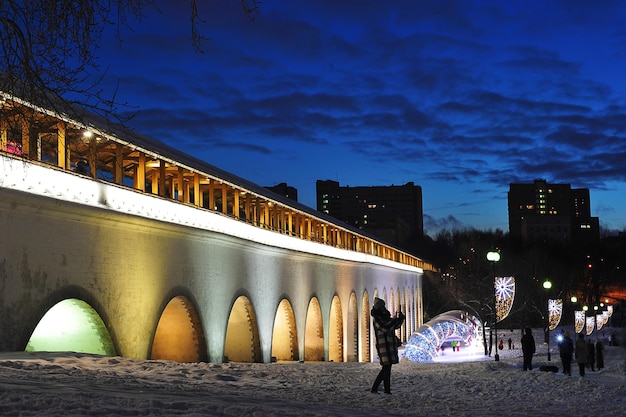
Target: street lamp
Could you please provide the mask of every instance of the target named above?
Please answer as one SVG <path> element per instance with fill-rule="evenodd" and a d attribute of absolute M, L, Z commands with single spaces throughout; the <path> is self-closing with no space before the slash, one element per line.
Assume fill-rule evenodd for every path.
<path fill-rule="evenodd" d="M 494 286 L 494 305 L 493 314 L 494 320 L 495 344 L 496 349 L 494 357 L 495 361 L 499 361 L 498 344 L 497 328 L 496 297 L 496 291 L 495 284 L 496 286 L 495 277 L 496 277 L 495 272 L 495 266 L 497 262 L 499 262 L 501 257 L 499 251 L 489 251 L 486 256 L 488 261 L 492 263 L 492 270 Z"/>
<path fill-rule="evenodd" d="M 550 340 L 550 300 L 548 296 L 547 307 L 547 317 L 546 321 L 547 323 L 545 332 L 547 332 L 547 360 L 551 362 Z M 543 288 L 547 290 L 548 292 L 552 288 L 552 284 L 550 280 L 545 280 L 543 283 Z"/>

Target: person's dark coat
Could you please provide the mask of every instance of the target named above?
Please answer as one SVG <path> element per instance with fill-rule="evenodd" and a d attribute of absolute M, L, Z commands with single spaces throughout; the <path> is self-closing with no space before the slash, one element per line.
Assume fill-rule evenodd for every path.
<path fill-rule="evenodd" d="M 561 357 L 567 359 L 572 359 L 574 351 L 574 346 L 573 341 L 569 335 L 564 333 L 562 341 L 559 344 L 559 352 Z"/>
<path fill-rule="evenodd" d="M 575 354 L 576 362 L 579 364 L 586 364 L 588 359 L 587 344 L 584 338 L 579 335 L 579 337 L 576 341 L 575 346 Z"/>
<path fill-rule="evenodd" d="M 599 370 L 604 368 L 604 355 L 603 357 L 604 350 L 604 346 L 601 340 L 599 338 L 596 343 L 596 356 L 597 366 L 598 370 Z"/>
<path fill-rule="evenodd" d="M 399 363 L 397 340 L 395 330 L 401 327 L 404 321 L 404 315 L 400 312 L 398 317 L 392 317 L 389 311 L 383 305 L 382 309 L 375 306 L 371 312 L 373 319 L 373 324 L 376 340 L 376 347 L 381 365 L 387 365 Z"/>
<path fill-rule="evenodd" d="M 525 334 L 523 335 L 521 339 L 522 351 L 524 355 L 531 355 L 535 353 L 536 351 L 536 346 L 534 338 L 531 333 L 530 329 L 529 328 L 525 330 Z"/>
<path fill-rule="evenodd" d="M 596 358 L 595 357 L 595 345 L 591 339 L 588 339 L 587 344 L 587 361 L 586 363 L 590 366 L 593 371 L 594 371 Z"/>

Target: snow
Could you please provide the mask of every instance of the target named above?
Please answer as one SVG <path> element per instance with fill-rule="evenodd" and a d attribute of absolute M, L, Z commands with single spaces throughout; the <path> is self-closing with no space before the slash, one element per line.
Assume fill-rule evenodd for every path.
<path fill-rule="evenodd" d="M 314 416 L 508 416 L 623 416 L 626 411 L 626 348 L 605 346 L 605 369 L 599 372 L 587 371 L 585 378 L 579 378 L 577 365 L 573 364 L 571 377 L 538 370 L 539 366 L 547 363 L 546 346 L 539 344 L 533 371 L 521 371 L 521 350 L 500 350 L 500 362 L 485 356 L 475 347 L 462 347 L 458 353 L 446 348 L 444 355 L 429 363 L 410 362 L 404 359 L 392 368 L 392 395 L 370 393 L 371 385 L 380 368 L 378 363 L 284 362 L 268 364 L 234 363 L 180 363 L 165 361 L 153 361 L 75 353 L 0 353 L 0 416 Z M 551 363 L 561 368 L 558 354 L 553 345 Z"/>

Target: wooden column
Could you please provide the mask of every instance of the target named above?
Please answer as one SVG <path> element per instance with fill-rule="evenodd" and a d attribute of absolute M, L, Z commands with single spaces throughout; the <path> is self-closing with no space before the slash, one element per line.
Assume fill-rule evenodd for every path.
<path fill-rule="evenodd" d="M 122 185 L 123 183 L 123 162 L 124 164 L 123 156 L 124 158 L 123 149 L 123 145 L 118 143 L 114 142 L 115 146 L 115 158 L 113 170 L 113 180 L 115 184 Z"/>
<path fill-rule="evenodd" d="M 177 190 L 178 192 L 177 199 L 179 202 L 188 202 L 188 200 L 186 201 L 186 194 L 187 194 L 184 188 L 184 182 L 183 169 L 182 167 L 178 167 L 177 184 Z M 173 199 L 173 195 L 172 193 L 172 197 Z"/>
<path fill-rule="evenodd" d="M 92 178 L 97 178 L 97 141 L 96 137 L 92 136 L 89 142 L 89 160 L 90 174 Z"/>
<path fill-rule="evenodd" d="M 233 208 L 232 212 L 234 217 L 239 220 L 240 216 L 239 204 L 240 202 L 240 194 L 239 190 L 235 189 L 232 189 L 233 195 Z"/>
<path fill-rule="evenodd" d="M 208 202 L 209 206 L 208 209 L 214 211 L 216 210 L 215 201 L 215 193 L 214 180 L 210 178 L 208 188 Z"/>
<path fill-rule="evenodd" d="M 64 169 L 70 169 L 70 156 L 67 141 L 67 137 L 66 124 L 62 121 L 57 122 L 57 165 Z"/>
<path fill-rule="evenodd" d="M 198 173 L 194 173 L 194 205 L 197 207 L 202 207 L 203 200 L 203 196 L 200 187 L 200 176 Z"/>
<path fill-rule="evenodd" d="M 222 183 L 221 186 L 222 206 L 222 213 L 224 214 L 228 214 L 228 189 L 226 185 L 227 184 Z"/>
<path fill-rule="evenodd" d="M 8 136 L 8 125 L 6 121 L 4 120 L 0 120 L 0 150 L 5 151 L 7 150 Z"/>
<path fill-rule="evenodd" d="M 158 181 L 158 195 L 162 197 L 166 197 L 166 165 L 165 161 L 161 160 L 159 160 Z"/>
<path fill-rule="evenodd" d="M 134 183 L 135 188 L 144 192 L 145 192 L 146 174 L 146 157 L 144 153 L 140 151 L 138 157 L 138 163 L 136 169 Z"/>

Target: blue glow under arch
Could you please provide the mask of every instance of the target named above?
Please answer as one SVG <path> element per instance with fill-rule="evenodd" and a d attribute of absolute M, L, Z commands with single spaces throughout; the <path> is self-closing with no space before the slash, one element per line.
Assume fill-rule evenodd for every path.
<path fill-rule="evenodd" d="M 478 336 L 478 330 L 480 327 L 480 322 L 475 316 L 469 316 L 466 312 L 459 310 L 453 310 L 437 316 L 423 325 L 410 337 L 405 346 L 404 356 L 408 359 L 415 362 L 428 362 L 433 360 L 442 344 L 445 340 L 453 338 L 462 340 L 467 343 L 471 343 L 474 338 Z"/>

